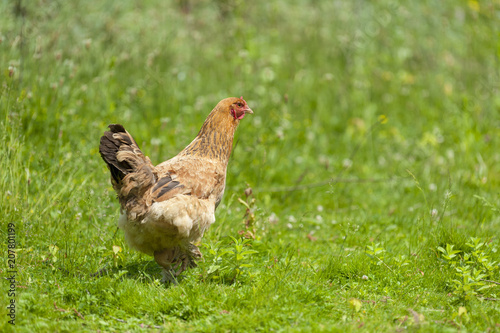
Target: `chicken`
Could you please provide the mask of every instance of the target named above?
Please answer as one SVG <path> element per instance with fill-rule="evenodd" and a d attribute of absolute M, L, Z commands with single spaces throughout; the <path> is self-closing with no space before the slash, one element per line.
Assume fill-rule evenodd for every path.
<path fill-rule="evenodd" d="M 232 97 L 221 100 L 208 116 L 195 139 L 175 157 L 156 166 L 145 156 L 129 133 L 120 124 L 111 124 L 108 131 L 101 137 L 99 150 L 111 173 L 111 182 L 121 206 L 118 227 L 123 230 L 126 240 L 130 247 L 152 256 L 162 268 L 164 281 L 176 283 L 176 277 L 188 268 L 194 267 L 202 255 L 197 246 L 208 227 L 216 221 L 214 213 L 222 198 L 225 186 L 227 165 L 232 149 L 234 133 L 241 119 L 247 114 L 253 113 L 243 98 Z"/>

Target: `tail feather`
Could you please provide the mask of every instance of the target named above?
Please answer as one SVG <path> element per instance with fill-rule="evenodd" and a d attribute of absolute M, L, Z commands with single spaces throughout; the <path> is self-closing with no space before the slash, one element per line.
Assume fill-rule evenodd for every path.
<path fill-rule="evenodd" d="M 128 174 L 134 172 L 134 160 L 135 155 L 140 159 L 144 159 L 144 156 L 133 139 L 123 126 L 118 124 L 112 124 L 108 126 L 111 131 L 106 131 L 102 137 L 101 137 L 99 150 L 102 158 L 109 166 L 114 181 L 118 183 Z M 130 152 L 132 155 L 127 156 L 128 158 L 119 159 L 118 154 L 122 152 Z"/>
<path fill-rule="evenodd" d="M 156 177 L 154 171 L 154 167 L 149 158 L 144 155 L 131 135 L 126 131 L 122 125 L 112 123 L 109 127 L 110 131 L 106 131 L 101 138 L 99 149 L 101 156 L 108 166 L 111 174 L 112 183 L 122 206 L 133 219 L 144 210 L 146 204 L 143 199 L 143 195 L 156 181 Z"/>

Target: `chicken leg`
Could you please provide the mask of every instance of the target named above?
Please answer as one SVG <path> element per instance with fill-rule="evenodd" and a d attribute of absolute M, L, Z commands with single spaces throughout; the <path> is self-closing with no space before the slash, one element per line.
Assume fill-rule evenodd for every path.
<path fill-rule="evenodd" d="M 191 243 L 187 246 L 189 250 L 185 250 L 180 246 L 169 248 L 163 250 L 154 252 L 154 260 L 163 268 L 163 275 L 162 282 L 170 282 L 178 285 L 176 277 L 188 268 L 193 268 L 197 266 L 196 261 L 202 258 L 202 255 L 197 246 Z"/>

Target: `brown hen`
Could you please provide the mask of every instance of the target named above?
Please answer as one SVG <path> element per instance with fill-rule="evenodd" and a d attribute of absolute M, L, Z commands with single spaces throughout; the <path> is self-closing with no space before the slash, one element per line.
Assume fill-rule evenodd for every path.
<path fill-rule="evenodd" d="M 248 113 L 253 113 L 243 98 L 227 98 L 219 102 L 208 116 L 195 139 L 175 157 L 156 166 L 142 152 L 130 134 L 119 124 L 108 125 L 110 129 L 101 137 L 99 150 L 111 173 L 111 182 L 121 204 L 121 214 L 117 225 L 124 231 L 126 241 L 131 247 L 154 257 L 155 261 L 163 268 L 163 280 L 176 283 L 176 277 L 187 268 L 196 266 L 196 260 L 202 257 L 197 245 L 207 229 L 215 220 L 214 213 L 222 198 L 225 186 L 227 164 L 232 150 L 234 133 L 241 119 Z"/>

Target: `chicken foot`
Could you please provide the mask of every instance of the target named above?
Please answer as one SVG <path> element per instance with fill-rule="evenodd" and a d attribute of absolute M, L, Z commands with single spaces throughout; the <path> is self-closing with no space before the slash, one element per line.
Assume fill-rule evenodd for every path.
<path fill-rule="evenodd" d="M 188 268 L 193 268 L 197 266 L 196 261 L 202 258 L 202 255 L 197 246 L 189 243 L 188 250 L 185 250 L 179 246 L 172 248 L 165 249 L 160 251 L 155 251 L 154 254 L 155 261 L 163 268 L 163 275 L 162 282 L 169 282 L 178 285 L 176 277 Z"/>

